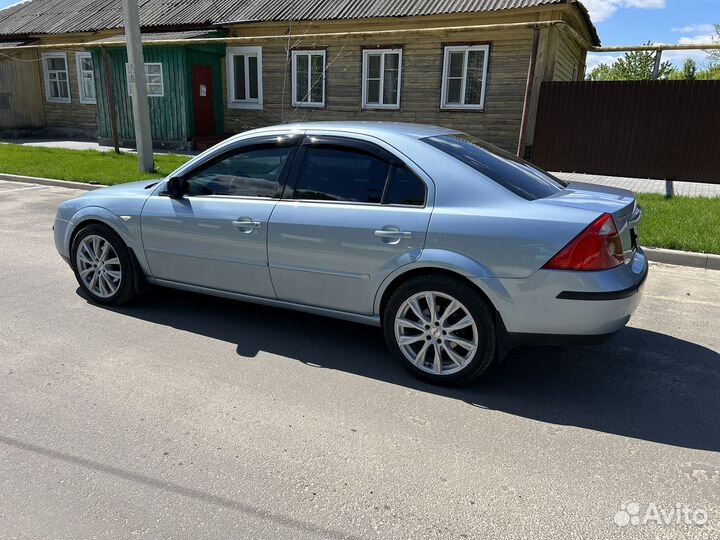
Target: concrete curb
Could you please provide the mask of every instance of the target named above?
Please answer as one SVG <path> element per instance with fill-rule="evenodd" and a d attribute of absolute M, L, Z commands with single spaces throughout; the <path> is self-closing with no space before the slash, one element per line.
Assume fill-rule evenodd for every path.
<path fill-rule="evenodd" d="M 675 265 L 686 266 L 708 269 L 720 270 L 720 255 L 709 254 L 671 250 L 667 249 L 643 247 L 643 249 L 650 261 Z"/>
<path fill-rule="evenodd" d="M 52 179 L 0 173 L 0 180 L 16 182 L 36 184 L 57 187 L 90 191 L 102 188 L 107 186 L 102 185 Z"/>

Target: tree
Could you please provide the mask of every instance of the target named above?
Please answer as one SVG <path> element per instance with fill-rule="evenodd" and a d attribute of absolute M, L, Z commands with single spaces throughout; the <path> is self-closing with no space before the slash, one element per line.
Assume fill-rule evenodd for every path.
<path fill-rule="evenodd" d="M 707 69 L 701 71 L 697 73 L 697 80 L 720 80 L 720 63 L 714 66 L 712 65 L 708 66 Z"/>
<path fill-rule="evenodd" d="M 587 75 L 586 79 L 590 81 L 598 81 L 615 80 L 614 73 L 610 65 L 603 63 L 596 67 Z"/>
<path fill-rule="evenodd" d="M 710 68 L 716 67 L 720 67 L 720 49 L 714 49 L 705 51 L 708 53 Z M 720 44 L 720 23 L 715 23 L 715 35 L 712 42 Z"/>
<path fill-rule="evenodd" d="M 697 65 L 695 61 L 691 58 L 687 58 L 684 62 L 682 71 L 682 75 L 684 80 L 695 80 L 697 72 Z"/>
<path fill-rule="evenodd" d="M 653 73 L 656 53 L 653 51 L 634 51 L 625 53 L 624 57 L 617 60 L 611 65 L 602 64 L 591 71 L 587 78 L 590 80 L 607 80 L 611 81 L 630 80 L 651 80 Z M 671 62 L 663 62 L 660 66 L 658 74 L 658 78 L 664 79 L 669 77 L 675 70 Z M 653 45 L 649 42 L 644 45 Z"/>

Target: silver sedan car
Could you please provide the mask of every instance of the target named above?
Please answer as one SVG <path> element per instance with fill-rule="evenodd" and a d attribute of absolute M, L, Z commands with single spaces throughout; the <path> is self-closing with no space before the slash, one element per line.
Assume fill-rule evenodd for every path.
<path fill-rule="evenodd" d="M 97 304 L 124 305 L 150 284 L 298 310 L 382 327 L 391 352 L 414 375 L 439 385 L 472 381 L 516 344 L 596 341 L 622 329 L 639 303 L 649 264 L 637 240 L 642 213 L 633 194 L 625 190 L 565 182 L 485 142 L 454 130 L 413 124 L 332 122 L 274 126 L 239 134 L 201 154 L 161 181 L 136 182 L 97 190 L 61 204 L 53 227 L 57 251 L 71 266 L 83 292 Z"/>

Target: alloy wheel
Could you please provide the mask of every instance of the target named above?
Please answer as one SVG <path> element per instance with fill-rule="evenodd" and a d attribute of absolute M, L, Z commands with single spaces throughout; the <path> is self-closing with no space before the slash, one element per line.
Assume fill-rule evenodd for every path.
<path fill-rule="evenodd" d="M 435 291 L 425 291 L 415 294 L 404 301 L 396 313 L 394 328 L 396 341 L 405 358 L 418 368 L 433 375 L 450 375 L 463 369 L 471 362 L 479 346 L 479 335 L 475 321 L 467 308 L 457 299 L 448 294 Z"/>
<path fill-rule="evenodd" d="M 98 235 L 89 235 L 81 240 L 76 252 L 76 266 L 82 282 L 91 293 L 101 298 L 109 298 L 116 294 L 120 286 L 122 277 L 122 266 L 115 250 L 108 240 Z"/>

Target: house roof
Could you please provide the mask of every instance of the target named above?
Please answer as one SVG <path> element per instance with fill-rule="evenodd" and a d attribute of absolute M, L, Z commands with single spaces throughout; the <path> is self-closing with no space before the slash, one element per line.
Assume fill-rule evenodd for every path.
<path fill-rule="evenodd" d="M 141 26 L 146 29 L 171 29 L 204 26 L 221 23 L 241 23 L 271 21 L 298 21 L 417 16 L 460 13 L 475 13 L 526 8 L 558 4 L 576 4 L 581 11 L 595 42 L 599 44 L 597 33 L 584 6 L 576 0 L 300 0 L 139 0 L 139 11 Z M 0 36 L 7 36 L 85 32 L 123 28 L 121 0 L 32 0 L 0 11 Z"/>
<path fill-rule="evenodd" d="M 74 32 L 89 32 L 101 30 L 122 28 L 124 23 L 121 0 L 33 0 L 0 11 L 0 36 L 50 34 L 60 34 Z M 232 0 L 139 0 L 139 12 L 141 25 L 145 28 L 159 28 L 174 29 L 178 27 L 209 26 L 220 19 L 220 6 L 230 4 Z"/>

